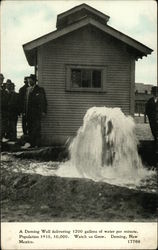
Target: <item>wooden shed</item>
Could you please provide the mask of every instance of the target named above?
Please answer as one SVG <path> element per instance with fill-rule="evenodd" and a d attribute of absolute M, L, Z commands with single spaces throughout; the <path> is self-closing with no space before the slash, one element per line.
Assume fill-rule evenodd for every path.
<path fill-rule="evenodd" d="M 82 124 L 84 115 L 89 108 L 95 106 L 120 107 L 125 114 L 134 114 L 135 66 L 135 61 L 139 58 L 151 54 L 152 50 L 146 46 L 113 28 L 108 25 L 109 16 L 108 16 L 85 4 L 81 4 L 57 16 L 56 30 L 39 38 L 27 43 L 23 45 L 24 51 L 28 62 L 30 66 L 35 66 L 35 70 L 38 77 L 38 82 L 40 86 L 44 87 L 48 102 L 48 111 L 47 116 L 42 122 L 42 138 L 43 144 L 62 144 L 70 137 L 75 135 L 78 129 Z"/>

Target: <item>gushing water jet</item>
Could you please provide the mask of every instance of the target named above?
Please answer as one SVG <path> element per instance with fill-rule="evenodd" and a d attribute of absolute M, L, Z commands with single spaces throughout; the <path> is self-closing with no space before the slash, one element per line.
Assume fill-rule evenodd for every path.
<path fill-rule="evenodd" d="M 70 147 L 71 161 L 73 165 L 75 165 L 80 174 L 86 177 L 91 177 L 96 179 L 104 177 L 104 173 L 108 167 L 109 168 L 120 172 L 124 170 L 130 172 L 130 173 L 142 168 L 142 164 L 137 152 L 137 145 L 138 141 L 135 135 L 135 124 L 132 117 L 126 117 L 123 113 L 119 108 L 94 107 L 88 110 L 84 118 L 83 126 L 79 130 Z"/>
<path fill-rule="evenodd" d="M 93 107 L 88 110 L 83 121 L 83 125 L 79 129 L 69 148 L 70 152 L 70 161 L 61 166 L 61 167 L 58 171 L 57 175 L 61 176 L 87 178 L 93 179 L 95 181 L 103 181 L 118 185 L 131 184 L 137 185 L 141 179 L 145 178 L 152 173 L 144 168 L 137 151 L 138 140 L 137 140 L 135 132 L 135 123 L 133 118 L 125 115 L 119 108 Z"/>

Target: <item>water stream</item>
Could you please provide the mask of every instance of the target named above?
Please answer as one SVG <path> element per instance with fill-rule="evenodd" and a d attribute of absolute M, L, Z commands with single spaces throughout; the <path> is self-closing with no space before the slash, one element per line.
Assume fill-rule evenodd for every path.
<path fill-rule="evenodd" d="M 88 110 L 84 118 L 83 125 L 78 131 L 76 136 L 70 146 L 70 150 L 71 160 L 60 167 L 57 171 L 57 175 L 65 177 L 74 177 L 89 178 L 95 181 L 101 181 L 121 186 L 136 187 L 136 186 L 145 185 L 144 183 L 148 182 L 157 176 L 155 170 L 149 170 L 144 167 L 138 154 L 137 149 L 138 141 L 135 132 L 135 123 L 132 117 L 124 115 L 122 111 L 118 108 L 94 107 Z"/>

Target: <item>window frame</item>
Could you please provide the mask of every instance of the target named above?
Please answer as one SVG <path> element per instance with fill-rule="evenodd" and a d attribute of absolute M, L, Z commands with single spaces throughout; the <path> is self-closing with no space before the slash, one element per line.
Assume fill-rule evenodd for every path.
<path fill-rule="evenodd" d="M 66 65 L 66 91 L 86 92 L 106 92 L 106 86 L 107 70 L 107 66 L 105 65 L 85 65 L 69 64 L 70 65 Z M 71 70 L 74 70 L 72 69 L 89 70 L 97 70 L 101 71 L 101 87 L 97 88 L 93 87 L 74 87 L 72 86 L 71 77 Z"/>

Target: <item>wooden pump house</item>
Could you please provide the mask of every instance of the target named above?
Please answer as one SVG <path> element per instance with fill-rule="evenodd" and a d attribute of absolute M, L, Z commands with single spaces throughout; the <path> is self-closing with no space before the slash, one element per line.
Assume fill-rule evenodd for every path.
<path fill-rule="evenodd" d="M 125 114 L 134 114 L 135 62 L 138 58 L 151 54 L 152 50 L 146 46 L 126 35 L 111 27 L 107 23 L 110 17 L 85 4 L 82 4 L 58 15 L 56 25 L 57 30 L 43 36 L 28 43 L 23 45 L 24 51 L 28 62 L 30 66 L 35 66 L 39 85 L 45 88 L 48 104 L 48 112 L 46 117 L 42 122 L 42 136 L 43 144 L 47 145 L 54 144 L 62 144 L 70 137 L 75 135 L 78 129 L 82 124 L 84 115 L 89 108 L 95 106 L 120 107 Z"/>

